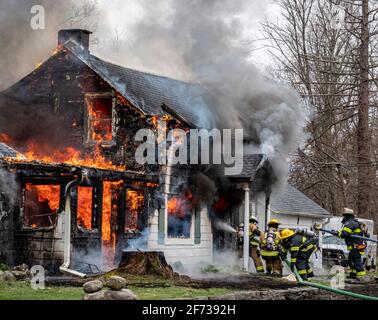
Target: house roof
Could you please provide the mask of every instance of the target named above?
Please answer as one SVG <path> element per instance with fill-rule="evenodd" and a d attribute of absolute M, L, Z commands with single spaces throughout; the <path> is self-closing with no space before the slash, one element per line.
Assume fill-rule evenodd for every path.
<path fill-rule="evenodd" d="M 241 169 L 241 173 L 236 175 L 231 176 L 232 178 L 249 179 L 253 180 L 255 178 L 256 174 L 260 168 L 264 165 L 267 160 L 267 159 L 266 155 L 262 154 L 244 154 L 243 157 L 243 167 L 241 168 L 237 164 L 236 162 L 235 167 L 235 169 Z"/>
<path fill-rule="evenodd" d="M 304 194 L 288 183 L 286 183 L 281 193 L 277 194 L 272 194 L 271 208 L 274 213 L 288 214 L 306 216 L 323 217 L 332 216 L 329 212 L 320 206 Z"/>
<path fill-rule="evenodd" d="M 0 158 L 9 158 L 16 157 L 18 154 L 18 152 L 7 145 L 3 143 L 0 143 Z"/>
<path fill-rule="evenodd" d="M 162 108 L 163 103 L 169 108 L 187 121 L 195 126 L 201 126 L 201 113 L 209 111 L 210 95 L 202 86 L 151 74 L 119 66 L 105 61 L 91 54 L 89 60 L 91 67 L 101 76 L 106 80 L 118 91 L 134 104 L 147 114 L 152 115 L 161 115 L 168 112 Z"/>
<path fill-rule="evenodd" d="M 204 87 L 198 84 L 185 82 L 128 68 L 111 63 L 101 59 L 91 54 L 87 55 L 83 54 L 73 41 L 69 41 L 63 46 L 74 54 L 86 64 L 135 106 L 144 113 L 148 115 L 161 115 L 169 113 L 180 120 L 193 127 L 213 127 L 215 123 L 210 123 L 215 119 L 216 115 L 213 111 L 215 104 L 214 99 Z"/>

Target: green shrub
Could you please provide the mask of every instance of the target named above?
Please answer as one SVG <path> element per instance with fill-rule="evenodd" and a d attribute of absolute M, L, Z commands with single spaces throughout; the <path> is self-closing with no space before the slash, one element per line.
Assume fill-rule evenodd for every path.
<path fill-rule="evenodd" d="M 6 264 L 2 263 L 0 263 L 0 271 L 4 271 L 8 270 L 8 266 Z"/>
<path fill-rule="evenodd" d="M 211 265 L 208 265 L 202 268 L 201 271 L 203 273 L 217 273 L 221 271 L 215 266 L 210 264 Z"/>

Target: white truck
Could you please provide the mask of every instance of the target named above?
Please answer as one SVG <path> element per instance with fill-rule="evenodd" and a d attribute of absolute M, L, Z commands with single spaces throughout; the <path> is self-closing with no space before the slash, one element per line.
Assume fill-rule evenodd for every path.
<path fill-rule="evenodd" d="M 344 239 L 339 238 L 330 234 L 324 233 L 322 237 L 322 254 L 323 262 L 326 266 L 341 265 L 345 267 L 348 265 L 348 251 Z M 364 267 L 368 270 L 375 270 L 376 266 L 377 244 L 373 242 L 367 241 L 367 247 L 363 256 Z M 333 217 L 327 222 L 323 224 L 323 228 L 329 230 L 340 230 L 342 226 L 342 217 Z M 359 219 L 357 220 L 366 225 L 367 227 L 371 238 L 377 239 L 377 235 L 373 235 L 374 227 L 374 221 L 366 219 Z"/>

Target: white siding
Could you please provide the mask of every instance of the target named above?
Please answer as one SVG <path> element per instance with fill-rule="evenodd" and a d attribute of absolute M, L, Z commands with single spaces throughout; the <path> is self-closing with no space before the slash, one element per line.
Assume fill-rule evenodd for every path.
<path fill-rule="evenodd" d="M 212 262 L 213 247 L 211 222 L 208 216 L 206 205 L 201 208 L 201 240 L 199 244 L 194 244 L 194 239 L 192 239 L 191 243 L 187 243 L 188 239 L 184 239 L 180 245 L 180 239 L 177 239 L 175 244 L 167 244 L 167 238 L 165 244 L 158 244 L 158 210 L 156 210 L 154 216 L 149 219 L 150 232 L 148 239 L 148 249 L 163 251 L 165 254 L 166 259 L 168 263 L 172 264 L 179 261 L 185 266 L 189 267 L 200 262 Z M 192 222 L 194 225 L 194 216 Z"/>

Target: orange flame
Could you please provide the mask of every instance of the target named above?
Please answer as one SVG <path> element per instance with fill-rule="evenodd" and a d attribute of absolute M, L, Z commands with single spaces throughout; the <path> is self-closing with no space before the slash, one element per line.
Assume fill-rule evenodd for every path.
<path fill-rule="evenodd" d="M 51 210 L 51 211 L 55 213 L 59 208 L 60 200 L 60 186 L 58 185 L 38 185 L 26 184 L 25 188 L 28 193 L 32 193 L 35 192 L 38 196 L 38 202 L 47 202 L 48 205 Z"/>
<path fill-rule="evenodd" d="M 105 99 L 97 98 L 95 99 L 88 99 L 88 110 L 89 120 L 91 124 L 90 129 L 90 137 L 92 141 L 111 141 L 113 137 L 112 130 L 112 99 Z M 108 104 L 104 103 L 106 100 Z"/>
<path fill-rule="evenodd" d="M 193 196 L 191 192 L 187 191 L 184 196 L 179 196 L 171 197 L 168 201 L 167 206 L 168 214 L 171 215 L 176 215 L 178 218 L 183 219 L 188 215 L 188 213 L 192 211 L 193 207 Z"/>
<path fill-rule="evenodd" d="M 127 203 L 128 215 L 126 216 L 125 227 L 125 232 L 135 231 L 138 230 L 138 217 L 141 212 L 144 202 L 144 196 L 142 191 L 134 190 L 128 190 L 127 193 Z"/>
<path fill-rule="evenodd" d="M 77 224 L 87 230 L 91 230 L 92 228 L 92 206 L 93 188 L 91 187 L 78 187 L 78 194 L 77 217 Z"/>
<path fill-rule="evenodd" d="M 25 149 L 24 156 L 28 159 L 26 159 L 21 155 L 17 156 L 17 159 L 7 159 L 10 161 L 14 161 L 18 162 L 27 160 L 30 161 L 37 161 L 51 164 L 62 163 L 72 165 L 91 167 L 108 170 L 123 171 L 127 170 L 125 165 L 115 165 L 109 160 L 108 160 L 102 155 L 99 143 L 95 146 L 93 152 L 84 155 L 83 152 L 72 147 L 57 148 L 55 149 L 50 146 L 44 144 L 40 144 L 34 141 L 30 141 L 23 146 Z M 12 138 L 5 134 L 0 134 L 0 140 L 7 144 L 12 143 Z"/>

